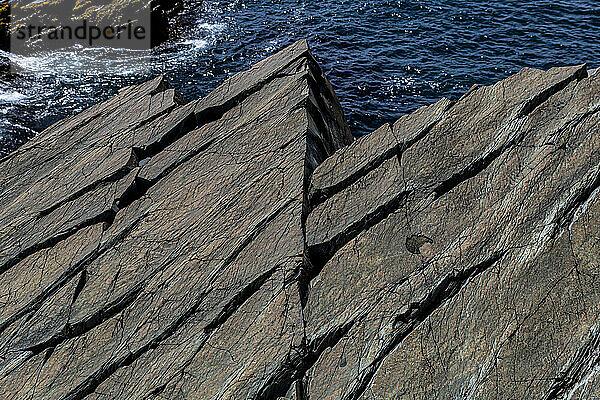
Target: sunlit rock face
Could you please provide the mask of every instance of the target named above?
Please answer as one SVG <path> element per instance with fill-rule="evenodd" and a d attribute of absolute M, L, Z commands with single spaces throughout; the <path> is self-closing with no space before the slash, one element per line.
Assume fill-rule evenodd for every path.
<path fill-rule="evenodd" d="M 61 399 L 516 399 L 590 399 L 599 397 L 600 332 L 597 323 L 600 301 L 599 253 L 600 181 L 600 74 L 589 74 L 585 66 L 524 70 L 492 86 L 474 87 L 457 101 L 442 99 L 354 141 L 336 96 L 303 40 L 231 78 L 204 98 L 187 102 L 161 77 L 120 91 L 117 96 L 53 125 L 0 162 L 0 388 L 0 398 Z"/>

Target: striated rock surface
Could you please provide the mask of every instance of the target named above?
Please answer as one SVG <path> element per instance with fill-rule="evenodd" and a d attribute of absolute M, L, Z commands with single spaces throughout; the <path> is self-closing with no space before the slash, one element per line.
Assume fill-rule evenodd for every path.
<path fill-rule="evenodd" d="M 594 399 L 600 397 L 600 275 L 600 198 L 600 74 L 590 74 L 584 66 L 524 70 L 490 87 L 475 87 L 456 101 L 442 99 L 354 141 L 332 88 L 303 40 L 231 78 L 205 98 L 186 103 L 162 77 L 120 91 L 118 96 L 52 126 L 0 162 L 0 398 L 7 399 L 497 399 Z"/>

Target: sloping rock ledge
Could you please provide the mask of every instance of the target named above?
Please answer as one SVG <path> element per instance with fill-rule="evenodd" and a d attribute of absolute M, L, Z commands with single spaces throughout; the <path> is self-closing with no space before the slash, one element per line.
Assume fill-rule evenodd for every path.
<path fill-rule="evenodd" d="M 542 70 L 526 69 L 492 86 L 474 87 L 457 101 L 442 99 L 354 141 L 336 96 L 305 43 L 301 41 L 230 79 L 206 97 L 186 103 L 162 77 L 120 91 L 118 95 L 54 125 L 0 162 L 0 398 L 5 399 L 464 399 L 600 399 L 600 255 L 600 124 L 600 74 L 588 72 L 585 65 Z"/>

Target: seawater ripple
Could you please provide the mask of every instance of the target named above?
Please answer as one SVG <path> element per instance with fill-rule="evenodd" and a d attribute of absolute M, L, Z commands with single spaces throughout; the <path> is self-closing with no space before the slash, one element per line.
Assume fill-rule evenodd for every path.
<path fill-rule="evenodd" d="M 177 89 L 189 98 L 206 95 L 226 78 L 300 38 L 308 38 L 318 60 L 332 82 L 356 137 L 365 134 L 443 96 L 456 98 L 474 84 L 489 84 L 527 67 L 545 68 L 587 62 L 593 67 L 600 66 L 600 3 L 596 0 L 575 0 L 560 2 L 544 0 L 491 2 L 478 0 L 412 1 L 344 1 L 262 1 L 258 0 L 234 1 L 205 0 L 200 7 L 195 0 L 189 0 L 180 38 L 159 47 L 152 54 L 152 71 L 136 71 L 137 52 L 124 52 L 120 60 L 111 65 L 111 72 L 95 73 L 84 68 L 77 74 L 68 73 L 68 64 L 102 57 L 102 49 L 90 52 L 75 48 L 30 59 L 17 60 L 11 55 L 0 52 L 0 57 L 9 57 L 30 72 L 22 76 L 0 78 L 0 155 L 6 154 L 52 123 L 113 95 L 120 87 L 140 82 L 156 74 L 165 74 Z"/>

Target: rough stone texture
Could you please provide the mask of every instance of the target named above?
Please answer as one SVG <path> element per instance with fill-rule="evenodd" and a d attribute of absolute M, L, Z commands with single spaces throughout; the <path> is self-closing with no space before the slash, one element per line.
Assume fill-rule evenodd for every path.
<path fill-rule="evenodd" d="M 185 103 L 162 77 L 121 91 L 117 96 L 53 126 L 0 162 L 0 353 L 0 398 L 13 399 L 404 399 L 596 399 L 600 380 L 600 279 L 598 275 L 600 199 L 600 74 L 588 74 L 585 66 L 524 70 L 490 87 L 475 87 L 455 102 L 443 99 L 354 142 L 336 97 L 303 40 L 233 77 L 204 98 Z"/>
<path fill-rule="evenodd" d="M 597 369 L 596 324 L 598 314 L 597 237 L 593 214 L 600 177 L 598 130 L 600 103 L 600 76 L 586 77 L 585 67 L 566 67 L 542 71 L 527 69 L 493 86 L 476 88 L 455 103 L 426 135 L 396 158 L 380 165 L 314 208 L 307 220 L 308 253 L 315 269 L 308 275 L 308 300 L 304 312 L 308 341 L 342 331 L 307 374 L 311 398 L 348 399 L 562 398 Z M 313 179 L 328 172 L 328 160 L 315 171 Z M 581 392 L 578 398 L 591 398 L 589 392 Z"/>
<path fill-rule="evenodd" d="M 0 261 L 4 294 L 1 308 L 0 398 L 23 398 L 32 394 L 38 399 L 119 398 L 147 398 L 151 393 L 173 398 L 244 398 L 273 392 L 270 378 L 294 348 L 302 348 L 303 326 L 297 279 L 304 258 L 303 219 L 306 177 L 326 157 L 353 140 L 333 92 L 302 41 L 253 68 L 250 73 L 236 75 L 204 99 L 185 104 L 162 78 L 120 91 L 118 96 L 54 125 L 2 161 L 0 183 L 2 218 Z"/>

